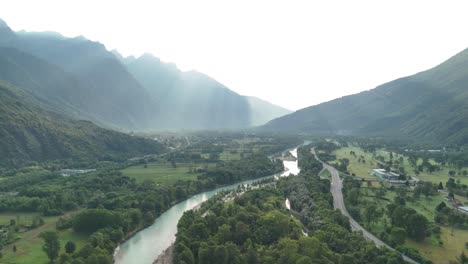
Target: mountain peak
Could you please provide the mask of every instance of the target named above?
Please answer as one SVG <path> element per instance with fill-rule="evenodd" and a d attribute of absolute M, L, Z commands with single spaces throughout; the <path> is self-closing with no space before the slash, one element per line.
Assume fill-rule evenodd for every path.
<path fill-rule="evenodd" d="M 120 52 L 116 49 L 112 49 L 110 52 L 114 54 L 118 59 L 122 61 L 124 58 Z"/>
<path fill-rule="evenodd" d="M 9 29 L 9 27 L 5 21 L 0 18 L 0 29 L 7 28 Z"/>
<path fill-rule="evenodd" d="M 161 60 L 157 57 L 153 55 L 150 53 L 146 53 L 142 54 L 139 58 L 138 56 L 138 60 L 148 61 L 152 61 L 161 63 Z"/>
<path fill-rule="evenodd" d="M 4 20 L 0 19 L 0 45 L 2 46 L 6 44 L 11 44 L 15 37 L 15 33 L 12 31 Z"/>

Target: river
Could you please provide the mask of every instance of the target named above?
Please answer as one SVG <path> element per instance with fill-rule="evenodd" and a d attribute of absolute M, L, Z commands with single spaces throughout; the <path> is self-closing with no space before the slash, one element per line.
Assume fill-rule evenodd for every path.
<path fill-rule="evenodd" d="M 222 187 L 195 195 L 188 199 L 173 206 L 155 220 L 154 224 L 140 231 L 120 246 L 116 251 L 114 258 L 116 264 L 152 264 L 155 259 L 175 241 L 175 236 L 177 232 L 177 223 L 185 211 L 190 210 L 213 196 L 220 191 L 233 190 L 242 184 L 247 185 L 264 178 L 275 177 L 284 177 L 291 174 L 296 175 L 300 172 L 296 161 L 283 161 L 286 171 L 280 174 L 268 176 L 236 183 L 231 185 Z M 290 151 L 293 156 L 297 158 L 297 148 Z"/>

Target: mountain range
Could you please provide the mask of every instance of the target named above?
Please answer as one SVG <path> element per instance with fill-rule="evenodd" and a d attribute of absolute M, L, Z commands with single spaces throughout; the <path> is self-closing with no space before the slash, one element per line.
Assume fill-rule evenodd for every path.
<path fill-rule="evenodd" d="M 257 126 L 259 130 L 320 135 L 339 135 L 393 137 L 423 140 L 445 144 L 468 144 L 468 48 L 434 68 L 383 84 L 373 89 L 299 110 L 294 113 L 258 98 L 240 95 L 209 76 L 196 71 L 183 72 L 175 64 L 167 63 L 148 53 L 138 57 L 124 57 L 115 50 L 109 51 L 101 44 L 82 37 L 68 38 L 54 32 L 13 32 L 4 21 L 0 21 L 0 111 L 0 145 L 3 151 L 0 157 L 0 163 L 12 164 L 23 161 L 81 157 L 99 159 L 103 154 L 117 156 L 122 152 L 131 155 L 159 152 L 164 148 L 159 143 L 108 130 L 127 131 L 160 130 L 242 129 Z"/>
<path fill-rule="evenodd" d="M 273 118 L 289 113 L 289 111 L 266 102 L 239 95 L 215 80 L 199 72 L 182 72 L 173 64 L 164 63 L 152 55 L 145 54 L 138 58 L 130 57 L 124 58 L 115 51 L 108 51 L 102 44 L 88 40 L 84 37 L 68 38 L 54 32 L 13 32 L 4 21 L 0 21 L 0 79 L 28 92 L 45 102 L 51 111 L 59 112 L 72 118 L 89 120 L 105 127 L 125 131 L 135 131 L 163 129 L 231 129 L 244 128 L 265 123 Z"/>
<path fill-rule="evenodd" d="M 273 120 L 264 125 L 261 129 L 287 132 L 329 135 L 387 136 L 423 140 L 442 143 L 463 144 L 468 144 L 468 48 L 439 65 L 431 69 L 386 83 L 370 90 L 353 95 L 347 96 L 306 108 Z"/>
<path fill-rule="evenodd" d="M 144 54 L 138 58 L 130 57 L 125 58 L 117 52 L 113 51 L 120 60 L 127 68 L 130 73 L 137 79 L 156 102 L 160 110 L 157 113 L 157 121 L 159 125 L 166 128 L 179 129 L 189 128 L 194 129 L 239 128 L 261 125 L 276 117 L 292 112 L 263 100 L 239 95 L 217 81 L 206 75 L 196 71 L 182 72 L 173 64 L 163 62 L 158 58 L 150 54 Z"/>

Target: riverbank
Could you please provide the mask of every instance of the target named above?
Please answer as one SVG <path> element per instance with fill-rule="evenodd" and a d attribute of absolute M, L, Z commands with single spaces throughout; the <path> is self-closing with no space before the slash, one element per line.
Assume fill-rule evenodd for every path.
<path fill-rule="evenodd" d="M 219 186 L 215 189 L 194 195 L 186 200 L 174 205 L 157 218 L 153 224 L 137 233 L 126 242 L 121 244 L 114 255 L 114 263 L 119 264 L 123 264 L 134 263 L 134 259 L 138 259 L 140 263 L 169 263 L 171 252 L 166 252 L 174 240 L 177 232 L 177 225 L 178 221 L 185 211 L 197 208 L 205 201 L 220 191 L 228 191 L 237 189 L 239 185 L 250 185 L 261 180 L 266 178 L 287 176 L 291 173 L 296 175 L 297 167 L 297 161 L 283 161 L 284 166 L 284 170 L 274 174 L 248 180 L 224 186 Z M 294 155 L 296 149 L 292 149 Z"/>
<path fill-rule="evenodd" d="M 155 264 L 172 264 L 173 260 L 174 244 L 173 242 L 166 250 L 164 250 L 162 254 L 158 256 L 158 258 L 152 263 Z"/>
<path fill-rule="evenodd" d="M 190 197 L 184 200 L 177 200 L 172 202 L 170 207 L 166 210 L 159 216 L 155 218 L 153 224 L 141 227 L 133 231 L 126 235 L 124 239 L 118 244 L 114 251 L 113 256 L 114 263 L 115 263 L 121 250 L 121 246 L 140 232 L 154 225 L 157 220 L 161 215 L 165 213 L 173 207 L 181 203 L 185 202 L 189 199 L 196 196 L 204 193 L 209 192 L 215 191 L 221 189 L 228 188 L 231 186 L 236 185 L 236 188 L 246 182 L 256 183 L 256 182 L 266 178 L 275 177 L 279 175 L 284 175 L 290 170 L 286 166 L 283 170 L 271 175 L 263 176 L 246 180 L 239 182 L 228 184 L 223 185 L 219 185 L 212 189 L 206 189 L 199 193 L 191 195 Z M 200 208 L 204 201 L 201 201 L 189 210 L 197 210 Z"/>

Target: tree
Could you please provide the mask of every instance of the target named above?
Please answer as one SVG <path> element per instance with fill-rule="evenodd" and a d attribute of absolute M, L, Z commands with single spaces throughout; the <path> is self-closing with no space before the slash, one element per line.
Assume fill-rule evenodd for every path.
<path fill-rule="evenodd" d="M 231 264 L 240 264 L 241 262 L 240 252 L 236 245 L 234 243 L 230 242 L 229 242 L 225 244 L 228 254 L 228 263 Z"/>
<path fill-rule="evenodd" d="M 426 237 L 426 233 L 428 224 L 428 220 L 422 215 L 416 213 L 410 216 L 409 217 L 407 225 L 407 230 L 412 238 L 418 241 L 422 241 Z"/>
<path fill-rule="evenodd" d="M 179 249 L 180 251 L 179 256 L 181 263 L 193 264 L 195 263 L 195 259 L 193 254 L 191 250 L 189 248 L 182 244 Z"/>
<path fill-rule="evenodd" d="M 67 254 L 61 254 L 58 261 L 61 264 L 66 264 L 71 263 L 72 259 L 73 260 L 71 255 Z"/>
<path fill-rule="evenodd" d="M 410 164 L 413 168 L 416 168 L 417 164 L 417 162 L 418 158 L 412 155 L 408 157 L 408 160 Z"/>
<path fill-rule="evenodd" d="M 17 246 L 15 245 L 14 244 L 12 249 L 15 254 L 17 251 Z"/>
<path fill-rule="evenodd" d="M 458 263 L 459 264 L 468 264 L 468 258 L 464 253 L 463 251 L 462 254 L 458 257 L 456 258 Z"/>
<path fill-rule="evenodd" d="M 404 228 L 397 227 L 393 227 L 391 230 L 391 236 L 393 241 L 398 245 L 400 245 L 404 244 L 405 239 L 406 235 L 406 232 Z"/>
<path fill-rule="evenodd" d="M 73 229 L 78 232 L 92 233 L 92 232 L 96 231 L 101 228 L 110 227 L 115 227 L 119 225 L 120 219 L 118 212 L 113 211 L 104 209 L 88 209 L 83 211 L 76 215 L 73 220 Z"/>
<path fill-rule="evenodd" d="M 212 256 L 212 259 L 213 263 L 227 264 L 228 262 L 228 253 L 226 247 L 223 245 L 219 245 L 215 247 L 214 252 Z"/>
<path fill-rule="evenodd" d="M 456 183 L 454 179 L 452 178 L 450 178 L 446 183 L 447 190 L 448 188 L 449 190 L 456 187 Z"/>
<path fill-rule="evenodd" d="M 439 190 L 443 190 L 444 188 L 442 182 L 439 182 L 438 189 Z"/>
<path fill-rule="evenodd" d="M 364 209 L 364 215 L 366 220 L 368 224 L 371 224 L 377 220 L 381 215 L 380 211 L 378 210 L 376 205 L 375 204 L 371 204 Z"/>
<path fill-rule="evenodd" d="M 445 203 L 446 202 L 441 202 L 438 206 L 437 204 L 436 211 L 440 212 L 438 211 L 440 211 L 444 208 L 447 207 Z"/>
<path fill-rule="evenodd" d="M 205 263 L 210 263 L 210 262 L 212 259 L 212 253 L 206 242 L 201 242 L 200 245 L 198 252 L 198 263 L 202 264 Z"/>
<path fill-rule="evenodd" d="M 36 227 L 38 227 L 44 224 L 45 223 L 43 219 L 40 217 L 38 216 L 34 218 L 32 222 L 32 226 L 35 228 Z"/>
<path fill-rule="evenodd" d="M 55 231 L 45 231 L 40 234 L 40 236 L 44 241 L 43 250 L 47 255 L 51 262 L 54 262 L 57 257 L 58 257 L 60 250 L 60 243 L 58 237 L 58 233 Z"/>
<path fill-rule="evenodd" d="M 66 253 L 71 254 L 76 250 L 76 244 L 74 242 L 70 241 L 68 241 L 65 246 L 65 249 Z"/>
<path fill-rule="evenodd" d="M 422 189 L 421 190 L 421 191 L 426 197 L 427 198 L 432 195 L 433 195 L 433 186 L 431 182 L 423 182 L 422 185 L 420 185 Z"/>
<path fill-rule="evenodd" d="M 174 159 L 171 159 L 170 161 L 173 168 L 176 168 L 177 167 L 176 163 Z"/>

